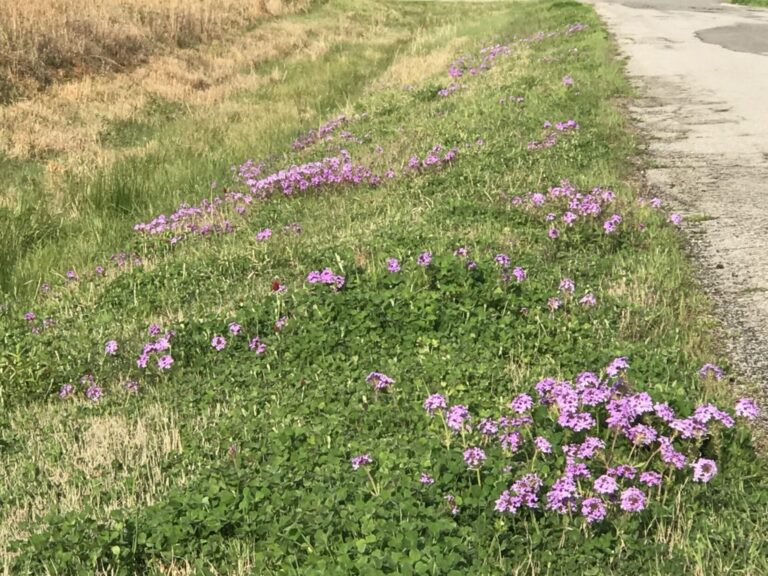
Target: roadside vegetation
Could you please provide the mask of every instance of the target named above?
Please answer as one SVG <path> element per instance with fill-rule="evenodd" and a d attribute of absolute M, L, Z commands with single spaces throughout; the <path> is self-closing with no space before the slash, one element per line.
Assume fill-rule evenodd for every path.
<path fill-rule="evenodd" d="M 331 0 L 305 14 L 281 17 L 270 25 L 306 26 L 333 39 L 322 52 L 269 61 L 252 72 L 269 80 L 180 112 L 150 112 L 145 126 L 115 128 L 116 142 L 143 134 L 154 146 L 66 180 L 61 204 L 73 209 L 56 217 L 42 198 L 5 218 L 20 231 L 36 230 L 28 245 L 5 250 L 11 267 L 0 317 L 0 552 L 6 574 L 763 574 L 768 572 L 768 470 L 753 446 L 751 426 L 760 409 L 741 395 L 719 353 L 707 302 L 694 284 L 679 242 L 679 217 L 638 185 L 636 141 L 621 104 L 631 93 L 611 42 L 591 8 L 571 1 L 478 4 L 357 1 L 342 35 L 336 16 L 351 13 L 345 0 Z"/>
<path fill-rule="evenodd" d="M 768 7 L 768 0 L 732 0 L 732 3 L 740 5 L 753 6 L 764 7 Z"/>

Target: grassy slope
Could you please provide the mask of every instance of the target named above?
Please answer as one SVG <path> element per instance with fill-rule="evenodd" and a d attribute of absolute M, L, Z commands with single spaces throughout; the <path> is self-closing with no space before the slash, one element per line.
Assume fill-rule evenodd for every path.
<path fill-rule="evenodd" d="M 129 120 L 104 129 L 102 138 L 106 148 L 135 147 L 128 156 L 107 167 L 81 177 L 71 171 L 53 178 L 44 170 L 49 158 L 17 160 L 0 156 L 1 186 L 8 190 L 22 190 L 11 203 L 0 203 L 0 289 L 20 298 L 32 296 L 42 283 L 63 275 L 67 268 L 86 269 L 126 245 L 133 223 L 175 207 L 184 200 L 209 194 L 211 181 L 226 173 L 233 160 L 252 155 L 259 158 L 279 150 L 302 125 L 319 121 L 360 94 L 387 67 L 397 52 L 418 39 L 421 30 L 453 25 L 457 17 L 450 7 L 437 5 L 427 12 L 412 8 L 395 10 L 371 3 L 346 0 L 323 4 L 308 14 L 284 18 L 300 27 L 309 22 L 320 57 L 302 53 L 298 58 L 283 55 L 280 59 L 258 63 L 250 73 L 265 78 L 265 86 L 258 90 L 233 95 L 213 106 L 192 106 L 156 98 Z"/>
<path fill-rule="evenodd" d="M 754 6 L 764 7 L 768 7 L 768 0 L 732 0 L 732 3 L 741 5 Z"/>
<path fill-rule="evenodd" d="M 169 125 L 168 151 L 126 163 L 89 184 L 96 234 L 50 247 L 49 263 L 94 256 L 94 237 L 115 248 L 132 246 L 145 265 L 109 272 L 103 280 L 84 271 L 78 285 L 60 286 L 33 306 L 39 318 L 54 317 L 57 325 L 35 337 L 20 318 L 26 308 L 19 302 L 3 316 L 2 389 L 0 515 L 5 535 L 24 535 L 19 522 L 30 518 L 40 534 L 26 544 L 14 573 L 39 573 L 43 568 L 92 574 L 93 555 L 131 570 L 270 574 L 481 573 L 765 573 L 765 466 L 753 459 L 748 437 L 741 432 L 719 436 L 702 450 L 717 457 L 722 472 L 709 487 L 670 491 L 640 520 L 598 530 L 589 539 L 545 516 L 535 524 L 503 522 L 490 509 L 506 480 L 487 478 L 481 489 L 460 473 L 460 457 L 442 450 L 419 406 L 428 392 L 441 391 L 480 414 L 491 414 L 546 374 L 568 378 L 583 370 L 598 370 L 618 354 L 631 357 L 630 385 L 668 399 L 683 412 L 697 399 L 728 401 L 727 393 L 694 374 L 711 352 L 705 304 L 693 286 L 673 230 L 648 209 L 635 208 L 630 180 L 633 142 L 614 100 L 629 91 L 609 43 L 590 9 L 569 2 L 467 6 L 456 3 L 431 5 L 433 25 L 412 45 L 402 33 L 424 20 L 423 4 L 391 3 L 378 30 L 316 62 L 290 62 L 284 81 L 258 94 L 242 94 L 254 112 L 231 125 L 201 117 Z M 434 144 L 460 147 L 458 162 L 440 173 L 399 178 L 378 188 L 357 187 L 252 205 L 235 234 L 187 239 L 174 248 L 126 232 L 138 216 L 211 195 L 210 180 L 225 178 L 229 163 L 271 154 L 274 168 L 324 156 L 322 147 L 301 153 L 287 152 L 300 120 L 279 112 L 293 101 L 316 110 L 313 120 L 346 103 L 349 113 L 368 113 L 347 128 L 367 141 L 347 146 L 355 159 L 399 167 L 412 154 L 424 155 Z M 493 39 L 562 28 L 575 20 L 589 23 L 589 30 L 524 46 L 448 99 L 433 96 L 449 82 L 444 71 L 411 90 L 370 88 L 378 76 L 422 66 L 454 36 L 467 37 L 475 51 Z M 542 220 L 512 207 L 502 196 L 545 190 L 563 177 L 584 189 L 600 184 L 616 190 L 626 227 L 617 238 L 587 231 L 553 244 Z M 151 321 L 175 330 L 172 371 L 141 373 L 133 364 Z M 597 296 L 599 306 L 589 311 L 570 303 L 554 314 L 545 305 L 565 275 Z M 541 123 L 572 118 L 579 120 L 582 130 L 549 151 L 529 152 L 525 143 L 541 136 Z M 106 390 L 102 402 L 66 401 L 51 400 L 60 384 L 75 381 L 92 371 Z M 216 354 L 209 341 L 235 320 L 270 344 L 264 357 L 248 352 L 243 335 Z M 338 294 L 302 285 L 306 272 L 326 266 L 345 272 L 348 286 Z M 438 493 L 423 492 L 415 482 L 421 470 L 434 471 L 440 489 L 462 497 L 462 514 L 448 516 Z M 521 288 L 500 284 L 492 256 L 505 251 L 530 274 Z M 371 498 L 364 475 L 350 473 L 349 457 L 370 451 L 382 494 Z M 394 395 L 374 395 L 363 380 L 374 369 L 397 378 Z M 451 254 L 458 245 L 466 245 L 481 265 L 474 277 Z M 436 255 L 432 273 L 417 268 L 413 258 L 427 248 Z M 395 279 L 385 271 L 385 258 L 402 257 L 404 272 Z M 117 359 L 103 359 L 103 343 L 113 337 L 121 343 Z M 128 377 L 140 378 L 140 394 L 125 394 L 120 385 Z M 272 333 L 272 323 L 284 313 L 291 318 L 283 333 Z M 255 242 L 255 232 L 268 226 L 276 233 L 267 242 Z M 270 293 L 275 277 L 289 287 L 285 296 Z M 497 103 L 511 94 L 525 96 L 523 105 Z M 302 224 L 300 236 L 282 230 L 293 221 Z M 565 73 L 575 77 L 574 89 L 562 87 Z M 106 209 L 113 201 L 131 215 Z M 107 511 L 121 509 L 107 528 Z"/>

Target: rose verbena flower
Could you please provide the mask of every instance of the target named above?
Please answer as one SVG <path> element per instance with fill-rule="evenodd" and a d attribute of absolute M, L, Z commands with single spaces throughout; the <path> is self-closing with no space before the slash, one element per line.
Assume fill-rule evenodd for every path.
<path fill-rule="evenodd" d="M 377 372 L 371 372 L 366 378 L 366 382 L 372 385 L 375 390 L 385 390 L 391 387 L 395 382 L 392 378 L 384 374 Z"/>
<path fill-rule="evenodd" d="M 351 463 L 353 470 L 358 470 L 360 467 L 372 464 L 373 461 L 370 454 L 360 454 L 362 455 L 355 456 L 351 459 Z"/>
<path fill-rule="evenodd" d="M 477 447 L 470 447 L 465 450 L 463 454 L 464 460 L 467 466 L 472 469 L 479 468 L 487 458 L 486 454 L 481 448 Z"/>

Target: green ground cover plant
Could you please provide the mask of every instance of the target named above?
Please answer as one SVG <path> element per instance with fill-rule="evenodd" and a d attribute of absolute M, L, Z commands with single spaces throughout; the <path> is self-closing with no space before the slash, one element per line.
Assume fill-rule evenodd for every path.
<path fill-rule="evenodd" d="M 733 0 L 734 4 L 750 6 L 768 7 L 768 0 Z"/>
<path fill-rule="evenodd" d="M 6 473 L 0 485 L 0 541 L 7 574 L 764 574 L 768 569 L 766 466 L 754 450 L 750 425 L 759 408 L 733 392 L 713 338 L 707 303 L 693 283 L 679 242 L 680 217 L 634 186 L 637 149 L 620 102 L 630 91 L 610 40 L 591 9 L 575 2 L 482 3 L 386 2 L 379 30 L 411 24 L 432 8 L 444 24 L 389 49 L 375 70 L 368 69 L 377 47 L 343 46 L 328 60 L 287 63 L 285 80 L 262 94 L 241 94 L 260 105 L 300 97 L 323 109 L 326 120 L 277 126 L 257 157 L 235 142 L 211 163 L 189 154 L 170 174 L 159 159 L 134 170 L 121 166 L 104 176 L 100 206 L 130 206 L 137 186 L 163 198 L 103 222 L 129 227 L 111 238 L 124 242 L 111 258 L 86 262 L 87 249 L 55 252 L 59 271 L 28 300 L 9 297 L 0 315 L 0 460 Z M 189 170 L 198 184 L 185 189 L 173 175 Z M 412 73 L 439 55 L 435 73 Z M 324 83 L 309 96 L 305 78 Z"/>

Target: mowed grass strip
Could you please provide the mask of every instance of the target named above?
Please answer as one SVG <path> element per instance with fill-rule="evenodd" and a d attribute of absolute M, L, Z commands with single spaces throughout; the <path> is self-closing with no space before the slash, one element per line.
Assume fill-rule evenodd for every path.
<path fill-rule="evenodd" d="M 446 25 L 399 46 L 372 72 L 354 71 L 371 59 L 342 46 L 321 75 L 316 63 L 297 62 L 268 94 L 240 95 L 258 110 L 298 97 L 321 108 L 315 118 L 347 112 L 349 135 L 292 151 L 299 124 L 285 126 L 259 147 L 247 124 L 221 127 L 237 142 L 221 152 L 221 163 L 179 161 L 177 174 L 193 171 L 200 184 L 145 206 L 141 222 L 182 200 L 194 204 L 239 186 L 228 178 L 228 165 L 244 162 L 250 141 L 254 160 L 265 158 L 265 173 L 349 150 L 353 160 L 397 175 L 381 184 L 337 187 L 249 204 L 243 214 L 226 212 L 236 227 L 231 234 L 187 235 L 180 241 L 125 233 L 122 249 L 142 258 L 139 265 L 90 260 L 76 281 L 59 280 L 32 304 L 17 300 L 3 315 L 2 464 L 10 474 L 0 489 L 3 531 L 21 541 L 6 554 L 9 573 L 291 574 L 728 573 L 758 574 L 766 571 L 765 466 L 754 454 L 748 429 L 719 429 L 695 447 L 696 453 L 716 460 L 720 472 L 708 485 L 690 482 L 691 470 L 669 473 L 661 490 L 648 490 L 648 510 L 588 527 L 579 513 L 561 516 L 546 511 L 504 515 L 494 512 L 494 501 L 528 465 L 511 457 L 512 476 L 493 457 L 481 474 L 466 470 L 460 434 L 446 450 L 440 426 L 421 409 L 427 394 L 440 393 L 469 408 L 474 418 L 495 417 L 517 393 L 529 393 L 544 376 L 570 380 L 585 370 L 599 372 L 616 357 L 628 357 L 624 387 L 649 394 L 686 416 L 702 401 L 733 405 L 731 393 L 711 376 L 701 379 L 697 370 L 716 355 L 706 303 L 693 284 L 675 232 L 663 212 L 639 205 L 632 185 L 634 144 L 618 102 L 630 91 L 609 41 L 591 9 L 570 2 L 472 5 L 434 4 L 451 17 Z M 617 194 L 610 208 L 624 218 L 613 236 L 598 226 L 560 227 L 561 237 L 552 239 L 545 211 L 525 211 L 512 199 L 559 185 L 564 177 L 585 193 L 598 185 Z M 527 37 L 486 71 L 451 80 L 444 45 L 456 45 L 456 56 Z M 166 371 L 135 366 L 151 324 L 176 332 L 169 342 L 174 364 Z M 140 179 L 153 177 L 149 169 L 123 172 L 103 194 L 126 187 L 125 201 L 150 196 Z M 435 169 L 408 170 L 410 156 L 424 157 L 437 147 L 457 150 L 456 160 Z M 545 121 L 579 123 L 549 148 L 529 150 L 529 144 L 546 139 Z M 346 279 L 342 290 L 305 282 L 308 273 L 329 267 Z M 524 282 L 504 281 L 496 256 L 504 254 L 528 273 Z M 653 457 L 653 450 L 618 445 L 617 463 Z M 372 371 L 394 377 L 394 388 L 378 392 L 365 380 Z M 425 3 L 387 3 L 404 18 L 424 13 Z M 564 455 L 538 459 L 539 474 L 563 468 Z M 372 467 L 352 471 L 350 458 L 370 453 Z M 103 394 L 97 402 L 86 398 L 90 373 Z M 576 283 L 573 298 L 560 289 L 565 277 Z M 106 227 L 136 221 L 104 215 Z M 60 385 L 73 384 L 72 397 L 58 399 Z M 35 334 L 29 329 L 50 317 L 55 323 Z M 267 347 L 261 354 L 247 345 L 256 336 Z M 323 83 L 310 99 L 305 79 Z M 105 356 L 106 341 L 119 343 L 116 356 Z M 464 246 L 477 268 L 453 252 Z M 593 308 L 578 304 L 587 293 L 596 297 Z M 446 97 L 437 94 L 454 82 L 462 86 Z M 390 257 L 400 260 L 401 272 L 388 271 Z M 434 477 L 435 485 L 419 484 L 422 472 Z M 577 21 L 588 28 L 565 33 Z"/>

